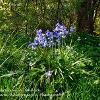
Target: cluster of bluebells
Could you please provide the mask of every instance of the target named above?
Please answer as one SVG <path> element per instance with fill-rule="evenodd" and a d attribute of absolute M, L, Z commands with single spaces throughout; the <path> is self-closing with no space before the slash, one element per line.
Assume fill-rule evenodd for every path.
<path fill-rule="evenodd" d="M 67 29 L 63 23 L 57 23 L 54 30 L 52 31 L 54 32 L 50 32 L 48 29 L 44 35 L 41 29 L 40 29 L 36 31 L 36 38 L 35 36 L 34 41 L 29 44 L 30 47 L 31 45 L 34 50 L 38 45 L 44 47 L 49 47 L 53 46 L 55 42 L 56 42 L 59 47 L 61 43 L 61 39 L 67 37 L 65 36 L 69 33 L 70 30 L 70 33 L 74 32 L 75 30 L 74 26 L 72 25 L 69 30 L 69 32 Z"/>

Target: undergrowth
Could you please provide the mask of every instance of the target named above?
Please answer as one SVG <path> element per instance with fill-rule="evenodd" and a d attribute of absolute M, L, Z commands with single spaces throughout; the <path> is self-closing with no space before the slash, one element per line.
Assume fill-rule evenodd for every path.
<path fill-rule="evenodd" d="M 51 48 L 45 47 L 47 48 L 37 47 L 37 48 L 32 50 L 32 49 L 28 44 L 29 38 L 17 35 L 0 36 L 0 98 L 4 100 L 57 100 L 100 100 L 100 47 L 100 38 L 99 36 L 95 36 L 89 35 L 84 33 L 84 34 L 79 35 L 76 33 L 72 33 L 74 34 L 69 35 L 64 39 L 64 43 L 60 47 L 52 46 Z"/>

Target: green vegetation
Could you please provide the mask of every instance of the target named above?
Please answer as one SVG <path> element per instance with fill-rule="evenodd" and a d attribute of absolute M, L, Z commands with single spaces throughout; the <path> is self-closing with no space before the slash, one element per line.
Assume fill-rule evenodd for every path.
<path fill-rule="evenodd" d="M 1 95 L 5 94 L 10 95 L 6 97 L 4 97 L 4 100 L 13 100 L 13 99 L 17 100 L 21 100 L 21 98 L 24 100 L 29 100 L 33 97 L 33 100 L 44 99 L 48 100 L 52 99 L 61 100 L 79 100 L 77 99 L 84 100 L 99 100 L 100 98 L 99 91 L 100 93 L 100 54 L 100 41 L 99 36 L 94 36 L 88 35 L 84 33 L 80 36 L 81 40 L 77 40 L 78 36 L 76 33 L 71 34 L 73 35 L 68 35 L 66 39 L 63 41 L 67 41 L 59 48 L 43 48 L 39 47 L 34 50 L 27 46 L 27 39 L 24 37 L 17 36 L 13 37 L 12 35 L 6 36 L 1 36 L 0 39 L 0 69 L 0 83 Z M 49 72 L 47 71 L 51 71 L 51 75 L 50 76 L 46 76 L 46 72 Z M 20 96 L 10 96 L 12 94 L 13 95 L 20 95 Z M 26 95 L 21 97 L 21 96 L 21 94 L 26 94 Z M 49 95 L 57 95 L 55 96 L 47 96 Z M 29 94 L 32 96 L 27 96 Z M 23 43 L 21 42 L 24 41 Z"/>
<path fill-rule="evenodd" d="M 99 13 L 100 7 L 100 0 L 1 0 L 0 3 L 0 100 L 100 100 L 100 16 L 100 11 Z M 55 32 L 55 36 L 53 42 L 54 44 L 50 46 L 46 46 L 42 47 L 38 42 L 41 42 L 39 37 L 36 33 L 37 29 L 42 29 L 43 33 L 46 33 L 47 29 L 54 35 Z M 55 23 L 61 24 L 62 29 L 58 28 L 54 30 Z M 50 37 L 46 35 L 47 34 L 41 34 L 46 37 L 48 41 L 52 42 L 52 38 L 50 41 Z M 61 42 L 60 46 L 58 45 L 56 40 L 60 38 Z M 37 44 L 35 44 L 36 48 L 32 47 L 36 41 Z M 70 26 L 74 32 L 71 32 Z M 61 34 L 62 38 L 57 35 Z M 42 42 L 44 42 L 42 36 Z M 37 40 L 34 42 L 35 38 Z"/>

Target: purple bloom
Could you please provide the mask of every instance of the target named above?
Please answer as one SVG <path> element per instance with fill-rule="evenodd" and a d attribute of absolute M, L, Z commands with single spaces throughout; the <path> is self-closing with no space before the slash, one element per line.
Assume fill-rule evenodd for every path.
<path fill-rule="evenodd" d="M 70 28 L 70 32 L 75 32 L 75 28 L 74 25 L 71 25 Z"/>
<path fill-rule="evenodd" d="M 37 47 L 34 45 L 32 45 L 32 49 L 35 49 Z"/>
<path fill-rule="evenodd" d="M 60 23 L 57 23 L 55 29 L 53 30 L 58 32 L 59 31 L 61 26 Z"/>
<path fill-rule="evenodd" d="M 38 44 L 44 47 L 45 47 L 47 46 L 47 42 L 46 37 L 42 34 L 43 35 L 38 37 L 38 41 L 39 43 Z"/>
<path fill-rule="evenodd" d="M 51 76 L 53 72 L 54 71 L 49 71 L 45 73 L 46 78 L 47 77 L 51 77 Z"/>
<path fill-rule="evenodd" d="M 48 46 L 47 45 L 47 41 L 46 41 L 41 45 L 44 47 Z"/>
<path fill-rule="evenodd" d="M 39 44 L 38 38 L 37 36 L 34 40 L 34 44 L 37 45 Z"/>
<path fill-rule="evenodd" d="M 53 32 L 51 32 L 48 30 L 47 29 L 46 35 L 48 39 L 53 39 Z"/>
<path fill-rule="evenodd" d="M 51 36 L 51 32 L 48 30 L 47 29 L 46 36 L 49 37 Z"/>
<path fill-rule="evenodd" d="M 30 47 L 31 45 L 33 49 L 37 46 L 39 45 L 43 47 L 47 47 L 46 46 L 50 47 L 54 44 L 54 40 L 58 45 L 59 47 L 61 43 L 61 38 L 65 38 L 66 36 L 69 32 L 68 33 L 67 29 L 63 23 L 57 23 L 54 30 L 52 31 L 54 32 L 50 32 L 48 29 L 46 32 L 46 34 L 43 34 L 41 29 L 37 30 L 36 31 L 36 37 L 34 38 L 34 42 L 29 44 Z M 70 32 L 73 32 L 74 28 L 72 25 L 70 28 Z"/>
<path fill-rule="evenodd" d="M 56 27 L 61 27 L 61 24 L 58 22 L 56 25 Z"/>
<path fill-rule="evenodd" d="M 35 43 L 31 43 L 28 45 L 32 47 L 32 49 L 35 49 L 36 46 Z"/>
<path fill-rule="evenodd" d="M 55 31 L 59 31 L 59 27 L 57 27 L 53 30 Z"/>
<path fill-rule="evenodd" d="M 68 32 L 65 26 L 64 25 L 64 24 L 57 23 L 56 26 L 56 28 L 54 30 L 55 34 L 54 32 L 55 35 L 53 36 L 58 37 L 59 34 L 59 36 L 65 38 L 68 33 Z M 57 33 L 58 31 L 58 34 Z"/>
<path fill-rule="evenodd" d="M 55 31 L 54 33 L 54 37 L 58 38 L 59 36 L 59 32 Z"/>
<path fill-rule="evenodd" d="M 38 38 L 39 44 L 43 44 L 43 36 L 39 36 Z"/>
<path fill-rule="evenodd" d="M 36 31 L 37 36 L 41 36 L 42 34 L 42 30 L 40 29 Z"/>
<path fill-rule="evenodd" d="M 66 28 L 63 24 L 60 28 L 60 31 L 66 31 Z"/>
<path fill-rule="evenodd" d="M 42 44 L 43 47 L 46 47 L 47 45 L 47 41 L 45 37 L 43 37 Z"/>

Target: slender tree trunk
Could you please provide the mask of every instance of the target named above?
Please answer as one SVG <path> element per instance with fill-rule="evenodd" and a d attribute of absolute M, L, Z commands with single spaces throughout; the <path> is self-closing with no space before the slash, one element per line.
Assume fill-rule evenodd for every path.
<path fill-rule="evenodd" d="M 77 18 L 77 31 L 80 32 L 84 32 L 93 33 L 94 29 L 94 11 L 96 7 L 96 4 L 97 0 L 83 0 L 83 1 L 78 8 L 76 12 Z"/>

